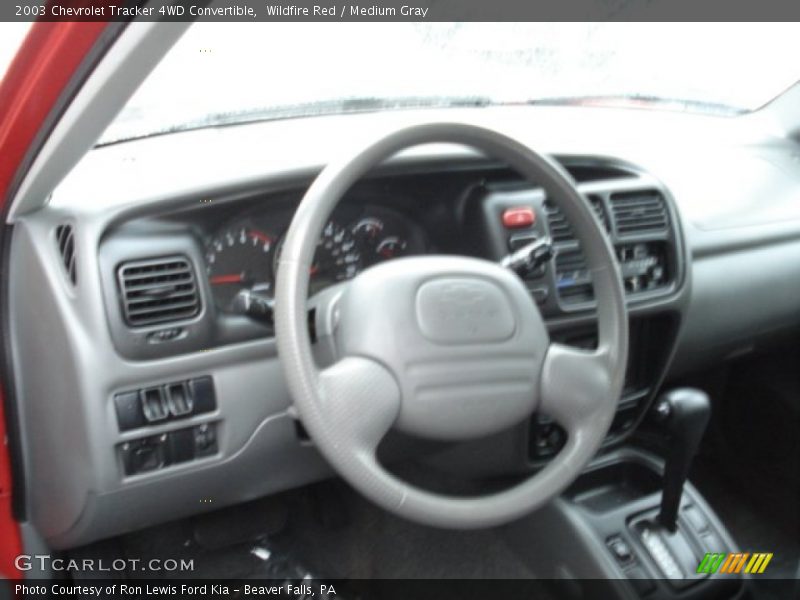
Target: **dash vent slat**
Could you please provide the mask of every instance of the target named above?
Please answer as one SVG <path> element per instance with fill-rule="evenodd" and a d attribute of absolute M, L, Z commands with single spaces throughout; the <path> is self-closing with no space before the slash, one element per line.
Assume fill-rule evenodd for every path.
<path fill-rule="evenodd" d="M 592 195 L 588 197 L 591 205 L 598 219 L 602 224 L 606 232 L 610 232 L 609 221 L 601 198 Z"/>
<path fill-rule="evenodd" d="M 557 243 L 574 240 L 574 234 L 571 226 L 562 212 L 559 207 L 550 201 L 546 201 L 544 205 L 551 237 L 553 242 Z"/>
<path fill-rule="evenodd" d="M 551 237 L 555 243 L 573 241 L 575 237 L 572 227 L 559 207 L 550 201 L 545 201 L 544 206 L 550 231 Z M 610 230 L 608 218 L 601 198 L 591 194 L 588 198 L 590 205 L 607 232 Z"/>
<path fill-rule="evenodd" d="M 136 327 L 183 320 L 194 316 L 200 312 L 200 301 L 193 268 L 186 258 L 179 256 L 123 263 L 118 270 L 118 277 L 125 321 L 128 325 Z"/>
<path fill-rule="evenodd" d="M 55 231 L 57 247 L 68 277 L 73 286 L 77 284 L 77 274 L 75 248 L 74 230 L 72 226 L 68 224 L 62 224 L 57 227 Z"/>

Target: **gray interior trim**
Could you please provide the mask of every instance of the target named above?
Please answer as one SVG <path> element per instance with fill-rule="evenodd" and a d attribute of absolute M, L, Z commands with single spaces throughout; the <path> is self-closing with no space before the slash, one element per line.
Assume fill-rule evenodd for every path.
<path fill-rule="evenodd" d="M 256 431 L 269 418 L 285 415 L 291 402 L 278 362 L 275 340 L 256 340 L 166 359 L 134 361 L 119 355 L 108 328 L 98 251 L 109 229 L 135 216 L 161 214 L 218 193 L 245 193 L 304 185 L 338 150 L 338 143 L 352 131 L 356 143 L 364 134 L 437 116 L 436 110 L 404 113 L 329 117 L 178 134 L 92 150 L 59 186 L 49 207 L 18 217 L 11 246 L 10 288 L 10 311 L 23 441 L 24 464 L 30 486 L 28 504 L 33 524 L 56 547 L 67 547 L 116 533 L 136 523 L 111 516 L 121 507 L 135 506 L 150 524 L 208 508 L 194 504 L 200 486 L 222 477 L 231 484 L 219 493 L 217 505 L 244 500 L 332 474 L 315 450 L 297 440 L 292 418 L 276 419 L 267 431 L 280 430 L 271 445 L 260 433 L 229 440 L 228 411 L 243 405 L 244 433 Z M 789 201 L 765 222 L 749 225 L 740 221 L 724 228 L 702 229 L 695 224 L 708 206 L 719 214 L 752 201 L 742 196 L 775 189 L 773 175 L 781 171 L 779 194 L 790 196 L 800 169 L 791 159 L 795 144 L 734 122 L 646 111 L 544 110 L 532 108 L 447 112 L 475 123 L 498 124 L 534 142 L 541 135 L 543 147 L 567 160 L 594 160 L 591 152 L 625 164 L 634 159 L 672 190 L 688 246 L 685 279 L 675 295 L 631 304 L 631 315 L 692 311 L 677 360 L 680 368 L 700 368 L 713 357 L 706 347 L 731 347 L 731 333 L 744 332 L 743 340 L 753 340 L 800 322 L 795 306 L 798 261 L 786 261 L 783 251 L 800 239 L 800 221 L 793 218 Z M 217 412 L 207 419 L 221 422 L 224 442 L 217 457 L 139 477 L 122 478 L 114 448 L 133 435 L 117 431 L 111 396 L 120 390 L 199 375 L 217 375 L 230 382 Z M 403 155 L 391 168 L 447 168 L 457 159 L 479 165 L 482 159 L 459 146 L 433 145 Z M 52 238 L 55 227 L 67 219 L 77 227 L 79 283 L 74 289 L 65 278 Z M 277 452 L 285 461 L 262 479 L 234 466 L 254 460 L 262 452 Z M 552 329 L 592 324 L 592 314 L 580 314 L 548 323 Z M 715 158 L 724 124 L 727 155 L 738 159 L 731 166 Z M 732 173 L 749 185 L 715 188 L 713 182 Z M 562 139 L 576 118 L 583 123 L 579 140 Z M 747 305 L 743 318 L 718 306 Z M 50 512 L 53 493 L 63 499 L 63 510 Z M 263 404 L 239 399 L 246 388 Z M 303 139 L 303 144 L 271 145 L 275 140 Z M 748 281 L 764 282 L 755 294 Z M 163 425 L 155 431 L 167 431 L 177 425 Z M 691 147 L 680 144 L 680 140 L 695 140 Z"/>
<path fill-rule="evenodd" d="M 136 215 L 145 215 L 185 206 L 192 198 L 186 195 L 175 198 L 150 198 L 138 205 L 93 211 L 53 206 L 18 219 L 11 252 L 27 258 L 14 264 L 11 273 L 14 361 L 17 367 L 23 432 L 24 466 L 31 485 L 28 506 L 33 522 L 54 547 L 67 547 L 124 531 L 141 523 L 152 523 L 255 497 L 332 474 L 315 450 L 297 438 L 292 418 L 283 419 L 257 435 L 247 436 L 267 419 L 284 413 L 292 404 L 278 363 L 275 340 L 260 339 L 159 360 L 133 361 L 119 353 L 108 321 L 107 298 L 100 249 L 110 229 Z M 221 423 L 221 448 L 218 456 L 136 477 L 122 477 L 116 447 L 142 434 L 118 431 L 112 399 L 116 392 L 209 374 L 223 383 L 218 387 L 219 410 L 214 414 L 194 417 L 192 423 L 213 422 Z M 75 225 L 78 285 L 73 287 L 66 278 L 52 237 L 56 227 L 67 219 Z M 261 478 L 236 467 L 271 452 L 283 458 L 279 471 Z M 197 490 L 221 476 L 229 483 L 210 506 L 195 503 Z M 675 306 L 675 297 L 654 300 L 632 309 L 635 313 Z M 114 518 L 114 511 L 135 504 L 141 520 Z M 260 184 L 279 189 L 298 182 L 265 175 Z M 52 513 L 49 503 L 54 493 L 63 499 L 62 511 Z M 153 433 L 168 432 L 183 425 L 172 423 L 152 428 Z M 435 154 L 430 164 L 435 167 L 450 164 Z M 49 337 L 31 336 L 29 331 L 39 331 L 45 326 Z M 454 152 L 450 146 L 427 148 L 432 151 Z M 577 323 L 592 319 L 591 315 L 573 319 Z M 272 440 L 261 438 L 269 432 Z"/>
<path fill-rule="evenodd" d="M 54 244 L 40 242 L 49 239 L 63 215 L 40 213 L 35 221 L 21 220 L 14 229 L 11 296 L 12 340 L 20 406 L 26 479 L 32 483 L 28 497 L 30 520 L 54 548 L 74 545 L 145 523 L 222 505 L 244 500 L 320 477 L 329 472 L 314 449 L 298 441 L 293 420 L 285 415 L 290 402 L 275 354 L 274 342 L 262 341 L 215 349 L 214 353 L 198 351 L 174 359 L 146 362 L 130 362 L 117 353 L 109 331 L 99 276 L 96 250 L 101 231 L 84 221 L 76 238 L 77 266 L 83 275 L 73 289 L 64 274 Z M 124 477 L 116 447 L 142 433 L 119 431 L 113 403 L 114 392 L 205 375 L 213 376 L 217 392 L 217 411 L 151 427 L 147 432 L 156 434 L 202 423 L 218 424 L 219 451 L 213 456 L 144 475 Z M 246 463 L 263 465 L 274 458 L 277 462 L 268 474 L 254 478 Z M 199 505 L 206 496 L 213 502 Z M 229 485 L 235 479 L 243 485 Z"/>

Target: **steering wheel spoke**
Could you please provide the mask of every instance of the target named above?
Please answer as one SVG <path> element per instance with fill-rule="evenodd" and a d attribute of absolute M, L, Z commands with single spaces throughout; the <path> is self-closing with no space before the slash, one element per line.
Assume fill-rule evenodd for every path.
<path fill-rule="evenodd" d="M 553 342 L 548 349 L 543 367 L 540 392 L 541 403 L 539 409 L 543 413 L 553 418 L 570 432 L 597 418 L 597 414 L 607 414 L 613 378 L 613 363 L 609 359 L 609 352 L 605 347 L 592 351 L 585 350 Z"/>
<path fill-rule="evenodd" d="M 396 380 L 389 370 L 374 360 L 361 357 L 346 357 L 321 371 L 319 375 L 320 391 L 320 408 L 326 427 L 347 442 L 350 451 L 372 453 L 396 420 L 400 406 L 400 389 Z"/>
<path fill-rule="evenodd" d="M 339 319 L 339 312 L 338 307 L 340 299 L 350 282 L 345 281 L 326 288 L 309 298 L 307 303 L 309 335 L 314 342 L 313 352 L 316 363 L 321 367 L 326 367 L 335 363 L 342 356 L 336 342 L 335 333 Z"/>

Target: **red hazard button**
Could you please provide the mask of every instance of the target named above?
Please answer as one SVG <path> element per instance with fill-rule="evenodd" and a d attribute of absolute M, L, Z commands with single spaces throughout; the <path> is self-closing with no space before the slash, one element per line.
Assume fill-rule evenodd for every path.
<path fill-rule="evenodd" d="M 502 217 L 502 222 L 504 227 L 510 229 L 515 229 L 529 227 L 535 222 L 535 213 L 532 207 L 515 207 L 504 210 Z"/>

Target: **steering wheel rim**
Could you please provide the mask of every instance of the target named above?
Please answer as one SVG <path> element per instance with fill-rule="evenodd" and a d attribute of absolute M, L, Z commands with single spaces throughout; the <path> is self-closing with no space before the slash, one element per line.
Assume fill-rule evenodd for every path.
<path fill-rule="evenodd" d="M 422 524 L 464 529 L 494 526 L 522 517 L 557 495 L 575 479 L 600 446 L 610 426 L 623 385 L 628 348 L 627 317 L 624 294 L 613 249 L 591 209 L 563 167 L 503 133 L 462 123 L 431 123 L 404 128 L 380 137 L 368 146 L 329 164 L 311 185 L 296 212 L 283 243 L 276 282 L 275 323 L 277 345 L 287 383 L 304 426 L 334 469 L 361 493 L 385 509 Z M 598 316 L 598 347 L 592 352 L 550 342 L 535 304 L 517 277 L 488 261 L 458 257 L 427 257 L 392 261 L 361 273 L 334 299 L 342 333 L 338 338 L 345 356 L 326 369 L 316 367 L 307 327 L 308 275 L 318 237 L 340 198 L 370 169 L 404 149 L 428 143 L 449 143 L 469 146 L 505 162 L 556 200 L 577 234 L 593 278 Z M 440 440 L 476 437 L 528 416 L 538 409 L 553 417 L 567 432 L 567 442 L 559 454 L 541 471 L 506 490 L 469 498 L 441 495 L 417 488 L 389 473 L 376 459 L 377 444 L 394 424 Z M 486 405 L 478 401 L 459 406 L 457 394 L 443 395 L 447 415 L 419 394 L 419 381 L 408 383 L 411 361 L 386 333 L 401 335 L 411 329 L 431 352 L 474 355 L 475 350 L 486 348 L 500 356 L 534 347 L 520 364 L 529 365 L 533 391 L 530 403 L 523 397 L 531 388 L 519 384 L 507 406 L 501 397 L 492 408 L 501 416 L 484 426 Z M 369 298 L 391 303 L 397 298 L 405 319 L 403 332 L 387 330 L 386 322 L 374 323 L 379 337 L 367 335 L 371 327 L 349 325 L 355 312 L 369 317 Z M 474 300 L 473 308 L 461 310 L 452 328 L 431 316 L 452 317 L 442 310 L 442 299 L 456 289 L 466 290 Z M 379 294 L 395 283 L 402 293 Z M 374 354 L 369 344 L 377 342 L 384 354 Z M 463 326 L 470 317 L 475 321 L 465 330 Z M 511 331 L 504 339 L 497 331 Z"/>

